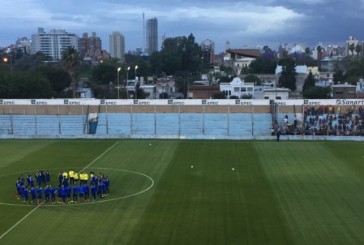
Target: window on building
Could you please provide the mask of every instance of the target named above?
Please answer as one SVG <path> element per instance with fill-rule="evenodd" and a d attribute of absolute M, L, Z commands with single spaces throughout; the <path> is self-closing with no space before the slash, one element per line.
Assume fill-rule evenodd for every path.
<path fill-rule="evenodd" d="M 239 92 L 239 87 L 234 87 L 234 92 Z"/>
<path fill-rule="evenodd" d="M 246 92 L 246 87 L 242 87 L 241 90 L 241 92 Z"/>

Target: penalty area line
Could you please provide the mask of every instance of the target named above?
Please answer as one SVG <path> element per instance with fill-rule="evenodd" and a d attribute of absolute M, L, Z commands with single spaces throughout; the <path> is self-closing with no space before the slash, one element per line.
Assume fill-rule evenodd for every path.
<path fill-rule="evenodd" d="M 34 212 L 42 205 L 38 205 L 27 214 L 10 228 L 4 233 L 0 236 L 0 240 L 15 228 L 28 217 Z M 120 142 L 118 141 L 116 142 L 101 154 L 91 162 L 85 167 L 81 170 L 81 172 L 85 170 L 94 163 L 108 152 L 113 148 Z"/>

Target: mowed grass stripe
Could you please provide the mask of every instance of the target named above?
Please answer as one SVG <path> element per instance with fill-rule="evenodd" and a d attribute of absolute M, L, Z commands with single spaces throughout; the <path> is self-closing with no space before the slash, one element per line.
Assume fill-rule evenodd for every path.
<path fill-rule="evenodd" d="M 325 142 L 281 142 L 274 144 L 267 142 L 257 142 L 256 146 L 263 164 L 265 172 L 273 186 L 289 224 L 295 239 L 294 244 L 359 244 L 363 242 L 362 232 L 364 223 L 362 217 L 364 202 L 362 195 L 363 185 L 363 179 L 360 180 L 347 164 L 350 158 L 344 160 L 336 156 L 341 154 L 335 146 L 331 151 L 328 147 L 331 143 Z M 351 147 L 353 143 L 347 142 L 346 146 Z"/>
<path fill-rule="evenodd" d="M 144 215 L 133 244 L 289 244 L 290 234 L 273 192 L 263 172 L 255 150 L 250 142 L 239 143 L 228 141 L 182 141 L 163 177 L 156 186 L 155 194 Z M 138 236 L 142 232 L 144 236 Z"/>

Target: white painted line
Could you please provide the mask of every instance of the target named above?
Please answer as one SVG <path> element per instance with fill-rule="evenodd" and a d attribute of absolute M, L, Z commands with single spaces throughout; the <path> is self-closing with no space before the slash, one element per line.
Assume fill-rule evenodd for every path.
<path fill-rule="evenodd" d="M 38 205 L 27 214 L 20 220 L 4 233 L 0 236 L 0 240 L 11 231 L 15 228 L 29 216 L 38 209 L 41 205 Z M 118 141 L 115 143 L 100 155 L 96 158 L 89 164 L 80 171 L 84 171 L 86 169 L 99 159 L 114 147 L 120 142 Z"/>

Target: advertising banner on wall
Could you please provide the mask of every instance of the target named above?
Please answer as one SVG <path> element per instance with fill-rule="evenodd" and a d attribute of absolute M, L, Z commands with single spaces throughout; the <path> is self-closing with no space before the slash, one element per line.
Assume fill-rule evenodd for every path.
<path fill-rule="evenodd" d="M 121 100 L 115 99 L 0 99 L 0 106 L 3 105 L 66 105 L 70 106 L 77 105 L 101 105 L 105 106 L 130 105 L 157 106 L 158 105 L 173 105 L 177 106 L 186 105 L 201 105 L 205 106 L 228 105 L 255 106 L 253 105 L 269 105 L 273 103 L 279 106 L 302 105 L 318 106 L 325 105 L 364 105 L 364 99 L 329 99 L 325 100 L 313 99 L 281 100 L 255 100 L 233 99 L 163 99 L 156 100 L 138 99 Z"/>

